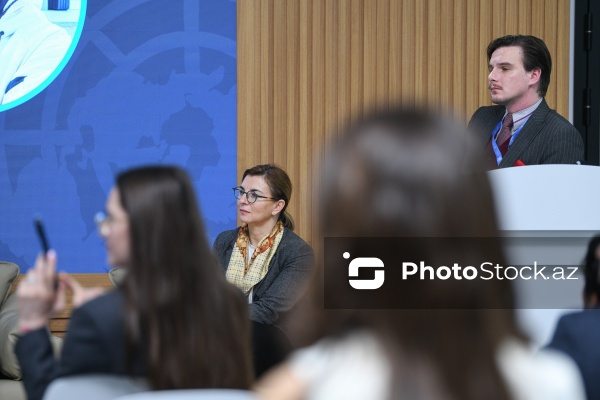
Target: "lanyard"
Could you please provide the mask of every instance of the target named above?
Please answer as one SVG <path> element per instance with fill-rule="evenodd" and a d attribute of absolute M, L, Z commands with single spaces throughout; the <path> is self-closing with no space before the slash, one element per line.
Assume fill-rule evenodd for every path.
<path fill-rule="evenodd" d="M 495 138 L 501 127 L 502 119 L 496 126 L 492 134 L 491 141 L 492 149 L 496 157 L 497 164 L 500 165 L 501 161 L 502 161 L 503 157 L 500 151 L 496 142 Z M 508 149 L 512 144 L 517 136 L 525 125 L 527 121 L 524 122 L 512 135 L 510 139 Z"/>

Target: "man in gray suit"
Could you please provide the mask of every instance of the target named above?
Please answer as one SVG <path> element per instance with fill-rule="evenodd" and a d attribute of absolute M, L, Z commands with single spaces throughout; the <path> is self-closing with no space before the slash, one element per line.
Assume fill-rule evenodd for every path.
<path fill-rule="evenodd" d="M 584 147 L 581 135 L 569 122 L 555 111 L 550 109 L 544 98 L 549 84 L 552 65 L 550 53 L 542 40 L 533 36 L 511 35 L 495 39 L 487 46 L 487 55 L 489 66 L 488 85 L 492 102 L 498 105 L 480 107 L 473 115 L 469 123 L 469 129 L 481 138 L 485 144 L 486 155 L 489 159 L 490 168 L 496 168 L 540 164 L 574 164 L 584 159 Z"/>

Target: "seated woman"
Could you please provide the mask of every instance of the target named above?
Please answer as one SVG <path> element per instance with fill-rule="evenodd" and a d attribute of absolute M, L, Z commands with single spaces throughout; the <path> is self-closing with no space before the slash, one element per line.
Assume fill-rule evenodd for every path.
<path fill-rule="evenodd" d="M 250 318 L 253 322 L 253 335 L 255 363 L 255 371 L 258 375 L 282 359 L 286 351 L 284 342 L 288 339 L 281 333 L 285 330 L 282 316 L 295 305 L 302 293 L 314 262 L 314 254 L 312 248 L 303 240 L 293 232 L 294 226 L 293 220 L 286 210 L 291 197 L 292 185 L 287 173 L 275 165 L 267 164 L 253 167 L 244 172 L 241 185 L 233 189 L 237 200 L 238 215 L 243 226 L 219 234 L 215 241 L 213 249 L 226 273 L 227 280 L 239 288 L 247 297 L 250 310 Z"/>
<path fill-rule="evenodd" d="M 55 290 L 56 255 L 52 249 L 46 256 L 39 256 L 34 267 L 18 287 L 19 307 L 19 327 L 23 334 L 15 347 L 22 369 L 24 383 L 30 400 L 41 399 L 47 386 L 57 377 L 82 374 L 101 373 L 146 377 L 152 389 L 205 388 L 248 388 L 252 378 L 249 324 L 247 320 L 247 306 L 236 288 L 225 280 L 209 247 L 198 209 L 193 187 L 186 173 L 178 167 L 155 166 L 129 170 L 119 175 L 106 203 L 107 217 L 99 222 L 99 230 L 106 243 L 109 265 L 127 267 L 128 273 L 119 289 L 99 296 L 74 310 L 60 360 L 53 357 L 46 325 L 53 313 L 64 308 L 65 290 L 72 289 L 75 306 L 99 294 L 97 290 L 84 289 L 72 278 L 65 274 L 59 275 L 59 284 Z"/>
<path fill-rule="evenodd" d="M 511 288 L 508 280 L 423 279 L 417 274 L 404 279 L 398 272 L 404 263 L 425 260 L 439 271 L 456 261 L 464 267 L 491 261 L 503 262 L 491 193 L 476 146 L 469 143 L 463 131 L 423 112 L 396 110 L 374 115 L 352 127 L 327 157 L 322 179 L 320 214 L 321 232 L 325 239 L 323 263 L 316 270 L 307 298 L 311 301 L 295 319 L 306 347 L 294 353 L 288 361 L 264 377 L 255 387 L 261 399 L 365 399 L 378 400 L 401 399 L 583 399 L 581 383 L 572 363 L 560 354 L 545 354 L 537 359 L 530 353 L 513 317 Z M 357 262 L 366 273 L 352 279 Z"/>

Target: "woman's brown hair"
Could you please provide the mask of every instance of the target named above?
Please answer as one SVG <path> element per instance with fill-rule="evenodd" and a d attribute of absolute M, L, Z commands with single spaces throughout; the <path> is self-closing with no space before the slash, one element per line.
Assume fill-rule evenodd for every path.
<path fill-rule="evenodd" d="M 498 238 L 493 200 L 478 148 L 469 141 L 464 131 L 442 118 L 417 110 L 390 110 L 359 121 L 346 131 L 326 156 L 320 195 L 320 230 L 325 237 L 345 237 L 349 245 L 343 249 L 351 254 L 358 254 L 366 238 L 465 238 L 456 242 L 459 249 L 451 249 L 467 254 L 481 255 L 483 250 L 473 247 L 469 238 L 490 238 L 490 258 L 502 260 L 502 252 Z M 378 337 L 392 366 L 391 398 L 476 400 L 481 398 L 503 400 L 510 397 L 495 360 L 496 352 L 501 342 L 517 332 L 512 313 L 512 294 L 510 286 L 505 282 L 489 286 L 494 289 L 489 292 L 471 284 L 467 291 L 461 282 L 425 285 L 422 292 L 416 293 L 409 287 L 394 291 L 391 298 L 381 295 L 371 309 L 344 308 L 341 293 L 348 293 L 348 276 L 324 284 L 324 271 L 330 267 L 322 262 L 316 270 L 309 299 L 298 318 L 300 344 L 306 345 L 326 336 L 344 335 L 363 328 Z M 460 305 L 462 309 L 397 309 L 398 299 L 413 300 L 419 296 L 423 299 L 434 298 Z M 444 250 L 423 244 L 423 251 L 443 260 Z M 339 307 L 324 308 L 324 299 L 329 292 Z M 360 291 L 349 291 L 358 297 Z"/>
<path fill-rule="evenodd" d="M 247 306 L 236 288 L 227 283 L 210 249 L 200 216 L 193 187 L 186 172 L 175 166 L 150 166 L 127 171 L 117 176 L 117 186 L 123 207 L 128 214 L 131 249 L 131 260 L 123 287 L 125 302 L 124 319 L 129 359 L 138 351 L 146 361 L 149 381 L 153 389 L 205 388 L 249 388 L 252 376 L 249 323 Z"/>

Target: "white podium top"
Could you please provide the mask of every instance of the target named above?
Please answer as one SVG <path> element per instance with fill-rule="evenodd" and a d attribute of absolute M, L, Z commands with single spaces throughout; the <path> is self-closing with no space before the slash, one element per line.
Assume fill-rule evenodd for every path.
<path fill-rule="evenodd" d="M 500 229 L 506 231 L 600 231 L 600 167 L 577 165 L 537 165 L 531 166 L 506 168 L 490 171 L 488 174 L 496 203 Z"/>

